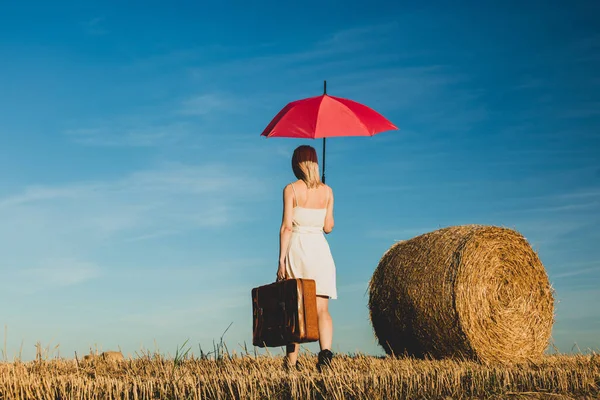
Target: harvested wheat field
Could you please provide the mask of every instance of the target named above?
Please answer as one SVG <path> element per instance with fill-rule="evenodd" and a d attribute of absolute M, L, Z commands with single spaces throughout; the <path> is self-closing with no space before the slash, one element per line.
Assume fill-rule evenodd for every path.
<path fill-rule="evenodd" d="M 535 363 L 505 364 L 485 364 L 469 361 L 439 361 L 404 358 L 381 358 L 366 356 L 337 356 L 329 370 L 319 374 L 315 368 L 316 357 L 307 355 L 299 357 L 303 371 L 283 372 L 281 356 L 226 356 L 221 359 L 200 359 L 192 357 L 169 359 L 156 356 L 120 361 L 107 361 L 100 358 L 90 361 L 60 360 L 6 363 L 0 365 L 0 399 L 275 399 L 279 398 L 310 399 L 385 399 L 408 398 L 444 399 L 479 398 L 517 398 L 540 399 L 595 398 L 600 395 L 600 355 L 546 356 Z"/>
<path fill-rule="evenodd" d="M 411 356 L 441 358 L 451 357 L 473 359 L 483 361 L 524 361 L 539 358 L 548 346 L 554 317 L 554 304 L 553 293 L 545 269 L 537 255 L 523 236 L 514 230 L 493 226 L 468 225 L 448 227 L 428 233 L 394 244 L 383 256 L 373 275 L 369 289 L 370 294 L 369 305 L 372 324 L 381 345 L 388 354 L 407 354 Z"/>

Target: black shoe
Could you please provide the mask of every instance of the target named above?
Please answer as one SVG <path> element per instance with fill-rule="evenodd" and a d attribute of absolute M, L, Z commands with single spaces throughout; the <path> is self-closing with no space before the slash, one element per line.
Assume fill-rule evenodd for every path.
<path fill-rule="evenodd" d="M 320 373 L 324 367 L 330 367 L 331 365 L 331 361 L 333 357 L 333 353 L 330 350 L 326 349 L 327 350 L 323 350 L 318 353 L 318 358 L 317 369 Z"/>

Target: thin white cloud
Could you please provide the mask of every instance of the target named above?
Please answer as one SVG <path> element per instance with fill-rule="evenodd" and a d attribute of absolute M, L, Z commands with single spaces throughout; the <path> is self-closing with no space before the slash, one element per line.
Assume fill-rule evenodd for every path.
<path fill-rule="evenodd" d="M 560 118 L 569 119 L 582 119 L 598 117 L 600 116 L 600 102 L 587 102 L 589 103 L 582 104 L 576 107 L 572 107 L 564 110 L 561 110 L 556 116 Z"/>
<path fill-rule="evenodd" d="M 595 198 L 600 200 L 600 188 L 585 188 L 587 189 L 582 189 L 577 191 L 555 195 L 558 198 Z"/>
<path fill-rule="evenodd" d="M 222 264 L 217 263 L 213 265 L 208 278 L 203 270 L 201 266 L 187 270 L 196 271 L 194 275 L 189 275 L 189 279 L 197 279 L 199 283 L 212 282 L 209 286 L 204 286 L 203 290 L 192 293 L 176 293 L 172 296 L 186 304 L 178 304 L 174 302 L 156 307 L 152 304 L 138 312 L 121 314 L 118 319 L 125 324 L 131 324 L 137 327 L 142 326 L 148 326 L 158 329 L 170 329 L 177 327 L 202 324 L 202 321 L 222 322 L 226 320 L 231 322 L 234 314 L 239 315 L 241 310 L 251 308 L 250 290 L 252 286 L 246 281 L 241 284 L 234 279 L 226 279 L 233 273 L 238 273 L 244 269 L 250 268 L 254 265 L 254 261 L 236 260 L 226 260 Z M 223 283 L 227 283 L 227 296 L 221 296 L 224 290 Z M 214 302 L 215 296 L 219 296 L 219 302 Z M 215 328 L 214 326 L 204 326 L 209 330 Z M 235 318 L 234 322 L 239 323 L 239 319 Z M 227 281 L 223 282 L 224 276 Z"/>
<path fill-rule="evenodd" d="M 551 275 L 551 279 L 557 279 L 576 276 L 596 273 L 600 273 L 600 262 L 596 262 L 594 267 L 582 268 L 578 268 L 568 271 L 556 273 Z"/>
<path fill-rule="evenodd" d="M 137 328 L 144 327 L 150 327 L 154 329 L 163 329 L 179 327 L 193 321 L 212 319 L 221 319 L 234 309 L 248 306 L 249 302 L 248 294 L 244 296 L 223 296 L 218 302 L 210 301 L 209 296 L 202 296 L 195 302 L 199 305 L 188 307 L 183 307 L 179 306 L 171 307 L 164 307 L 144 312 L 135 313 L 123 316 L 119 318 L 120 322 L 128 325 L 132 325 Z"/>
<path fill-rule="evenodd" d="M 241 170 L 233 172 L 229 166 L 213 164 L 207 165 L 189 165 L 178 163 L 165 163 L 160 168 L 136 171 L 116 180 L 108 181 L 77 182 L 72 184 L 49 186 L 36 185 L 27 187 L 19 194 L 0 199 L 0 206 L 6 207 L 57 199 L 78 199 L 108 196 L 112 194 L 131 195 L 140 195 L 152 192 L 163 195 L 195 194 L 225 191 L 243 182 L 246 176 Z"/>
<path fill-rule="evenodd" d="M 563 213 L 584 211 L 591 212 L 595 210 L 600 212 L 600 191 L 597 187 L 583 187 L 570 192 L 554 193 L 538 196 L 533 196 L 505 199 L 503 200 L 514 204 L 511 210 L 506 211 L 511 213 L 522 214 L 556 212 Z M 575 174 L 581 173 L 578 169 Z M 519 183 L 511 183 L 514 185 Z M 596 214 L 600 217 L 600 213 Z M 569 172 L 564 173 L 569 175 Z"/>
<path fill-rule="evenodd" d="M 29 259 L 35 254 L 57 257 L 71 256 L 72 252 L 93 248 L 105 240 L 136 241 L 177 233 L 183 233 L 200 229 L 215 229 L 252 218 L 243 208 L 262 197 L 265 183 L 253 176 L 251 167 L 236 168 L 226 165 L 189 165 L 171 162 L 154 169 L 137 171 L 113 180 L 80 182 L 62 185 L 25 187 L 21 192 L 0 199 L 0 241 Z"/>
<path fill-rule="evenodd" d="M 104 27 L 104 17 L 96 17 L 84 22 L 81 24 L 86 34 L 94 36 L 99 36 L 108 34 L 109 30 Z"/>
<path fill-rule="evenodd" d="M 181 108 L 179 112 L 184 115 L 203 116 L 217 112 L 230 111 L 236 108 L 237 102 L 232 97 L 228 97 L 224 95 L 213 93 L 207 93 L 194 96 L 183 101 Z"/>
<path fill-rule="evenodd" d="M 469 79 L 444 65 L 419 65 L 408 67 L 398 64 L 398 54 L 388 51 L 371 57 L 372 50 L 383 43 L 395 40 L 399 27 L 396 23 L 384 23 L 380 25 L 362 26 L 336 32 L 295 52 L 277 53 L 277 46 L 267 46 L 260 56 L 255 56 L 251 53 L 236 51 L 212 64 L 202 61 L 201 66 L 190 67 L 190 63 L 200 62 L 201 49 L 177 50 L 172 59 L 166 55 L 172 68 L 191 72 L 194 87 L 203 86 L 203 93 L 190 93 L 167 102 L 156 114 L 169 115 L 170 124 L 150 119 L 123 123 L 108 115 L 104 123 L 85 123 L 67 132 L 71 139 L 83 145 L 144 147 L 168 145 L 194 145 L 199 135 L 208 130 L 201 122 L 227 120 L 232 113 L 258 114 L 256 110 L 273 112 L 287 102 L 306 95 L 319 93 L 322 82 L 315 82 L 314 90 L 307 90 L 305 77 L 321 76 L 330 78 L 330 94 L 356 99 L 383 112 L 412 109 L 416 105 L 437 102 L 435 116 L 422 112 L 412 113 L 430 122 L 435 121 L 443 129 L 466 129 L 487 118 L 487 111 L 477 99 L 478 93 L 452 87 Z M 219 79 L 222 75 L 227 77 L 227 84 L 236 86 L 236 93 L 223 93 Z M 248 92 L 248 76 L 254 81 L 265 82 Z M 273 54 L 266 53 L 269 47 L 274 47 Z M 390 67 L 380 68 L 382 61 Z M 215 123 L 212 128 L 224 125 Z M 402 128 L 401 122 L 393 121 Z M 290 95 L 295 89 L 297 94 Z M 264 125 L 269 121 L 267 116 Z"/>
<path fill-rule="evenodd" d="M 47 266 L 25 270 L 24 273 L 28 278 L 42 282 L 49 287 L 58 287 L 74 285 L 97 277 L 101 274 L 98 267 L 92 263 L 66 259 L 67 260 L 57 260 L 49 261 Z"/>
<path fill-rule="evenodd" d="M 134 236 L 123 240 L 131 242 L 143 241 L 155 239 L 162 238 L 179 234 L 181 232 L 177 230 L 159 230 L 153 232 Z"/>
<path fill-rule="evenodd" d="M 372 50 L 397 39 L 398 25 L 394 23 L 384 23 L 380 25 L 362 26 L 338 31 L 295 52 L 281 52 L 256 56 L 232 58 L 226 61 L 194 67 L 189 70 L 194 80 L 205 81 L 210 84 L 217 71 L 221 74 L 238 79 L 245 79 L 250 76 L 254 79 L 262 79 L 271 80 L 274 76 L 291 78 L 306 74 L 319 72 L 320 76 L 329 76 L 337 82 L 342 81 L 344 75 L 360 66 L 362 70 L 368 70 L 382 61 L 381 57 L 391 60 L 409 58 L 410 54 L 384 53 L 373 56 Z M 266 85 L 264 92 L 260 98 L 264 100 L 265 95 L 272 97 L 276 96 L 273 92 L 278 89 L 272 85 Z M 363 82 L 367 81 L 368 76 L 361 76 Z M 370 78 L 369 83 L 377 83 Z M 368 51 L 368 57 L 363 56 Z"/>
<path fill-rule="evenodd" d="M 91 191 L 94 191 L 97 186 L 94 184 L 76 184 L 76 185 L 61 187 L 37 186 L 35 185 L 27 187 L 22 193 L 0 199 L 0 209 L 39 201 L 48 201 L 56 199 L 77 198 Z"/>
<path fill-rule="evenodd" d="M 208 79 L 210 76 L 214 76 L 213 71 L 220 71 L 228 76 L 250 76 L 256 74 L 264 74 L 276 70 L 287 70 L 293 73 L 294 68 L 318 61 L 321 61 L 345 54 L 352 56 L 355 51 L 360 49 L 350 43 L 346 43 L 344 46 L 334 45 L 327 40 L 316 44 L 309 49 L 296 52 L 282 53 L 270 55 L 265 55 L 242 58 L 211 65 L 204 65 L 201 67 L 194 67 L 190 69 L 190 73 L 193 78 L 200 80 Z M 361 49 L 365 44 L 360 44 Z"/>
<path fill-rule="evenodd" d="M 230 139 L 230 135 L 224 135 L 221 127 L 223 118 L 233 114 L 245 114 L 252 103 L 240 96 L 217 93 L 204 93 L 187 97 L 183 100 L 174 100 L 145 114 L 134 114 L 123 116 L 105 116 L 101 121 L 79 121 L 75 123 L 81 127 L 68 129 L 63 132 L 66 138 L 74 142 L 85 146 L 114 147 L 159 148 L 170 147 L 197 147 L 201 144 L 213 143 L 221 138 Z"/>
<path fill-rule="evenodd" d="M 506 87 L 505 90 L 506 92 L 524 90 L 536 89 L 549 86 L 550 82 L 545 79 L 538 77 L 528 77 L 521 80 L 521 83 Z"/>
<path fill-rule="evenodd" d="M 574 218 L 564 217 L 557 215 L 552 215 L 535 218 L 525 217 L 509 220 L 505 218 L 506 226 L 519 232 L 526 238 L 533 248 L 537 251 L 542 247 L 546 250 L 541 254 L 547 254 L 557 250 L 556 244 L 564 244 L 565 239 L 575 236 L 578 231 L 585 228 L 589 225 L 589 218 Z"/>
<path fill-rule="evenodd" d="M 321 48 L 334 50 L 340 52 L 345 50 L 354 52 L 354 51 L 365 48 L 379 42 L 389 40 L 398 28 L 398 24 L 394 22 L 390 23 L 377 24 L 346 29 L 335 32 L 325 39 L 316 43 L 316 48 Z"/>
<path fill-rule="evenodd" d="M 226 191 L 236 185 L 242 183 L 246 174 L 239 170 L 232 170 L 230 166 L 213 164 L 209 165 L 187 165 L 178 163 L 164 164 L 160 169 L 145 170 L 134 172 L 114 185 L 115 190 L 122 190 L 144 192 L 161 192 L 173 194 L 191 193 L 195 194 Z"/>
<path fill-rule="evenodd" d="M 554 212 L 569 211 L 592 210 L 600 210 L 600 202 L 595 202 L 575 203 L 571 204 L 567 204 L 551 206 L 544 206 L 528 208 L 523 208 L 518 211 L 523 212 L 529 213 L 534 212 Z"/>
<path fill-rule="evenodd" d="M 99 127 L 70 129 L 65 132 L 68 137 L 75 142 L 83 145 L 92 146 L 119 147 L 153 147 L 176 144 L 185 139 L 192 130 L 190 126 L 182 122 L 169 124 L 155 124 L 151 121 L 146 121 L 135 125 L 129 124 L 123 124 L 116 121 L 103 124 Z"/>
<path fill-rule="evenodd" d="M 432 227 L 428 228 L 415 228 L 393 229 L 373 229 L 366 232 L 366 236 L 373 238 L 387 239 L 391 243 L 412 238 L 428 232 L 429 232 L 442 228 L 440 227 Z"/>
<path fill-rule="evenodd" d="M 216 259 L 206 259 L 191 265 L 163 265 L 159 264 L 151 268 L 144 268 L 144 276 L 147 281 L 158 281 L 162 283 L 169 280 L 191 282 L 223 282 L 224 280 L 231 285 L 235 284 L 242 286 L 237 288 L 231 287 L 231 291 L 241 291 L 246 292 L 254 280 L 261 278 L 255 276 L 257 270 L 263 271 L 267 266 L 272 264 L 269 260 L 252 257 L 239 257 L 227 255 Z M 139 271 L 135 270 L 123 271 L 122 276 L 126 279 L 132 279 L 139 275 Z M 212 288 L 207 288 L 206 291 L 212 290 Z M 275 271 L 275 267 L 273 267 L 273 274 Z M 169 274 L 165 274 L 168 269 Z"/>
<path fill-rule="evenodd" d="M 71 258 L 46 259 L 38 260 L 35 267 L 30 267 L 21 265 L 7 266 L 2 267 L 3 273 L 6 279 L 3 280 L 2 288 L 3 292 L 15 293 L 31 294 L 47 290 L 54 290 L 77 285 L 92 280 L 101 276 L 103 274 L 100 268 L 94 263 Z"/>

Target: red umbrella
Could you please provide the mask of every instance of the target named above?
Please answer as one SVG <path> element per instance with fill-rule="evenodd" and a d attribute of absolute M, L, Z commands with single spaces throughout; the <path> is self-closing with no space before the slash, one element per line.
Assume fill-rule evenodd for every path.
<path fill-rule="evenodd" d="M 384 131 L 399 129 L 383 116 L 372 109 L 357 102 L 347 99 L 326 95 L 326 81 L 324 81 L 324 95 L 298 100 L 287 104 L 273 119 L 260 136 L 273 137 L 310 138 L 323 138 L 323 166 L 322 181 L 325 182 L 325 149 L 327 137 L 352 136 L 371 136 Z"/>

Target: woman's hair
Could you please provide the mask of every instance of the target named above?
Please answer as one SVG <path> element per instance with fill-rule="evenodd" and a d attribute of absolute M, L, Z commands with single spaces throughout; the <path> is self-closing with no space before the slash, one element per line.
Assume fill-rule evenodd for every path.
<path fill-rule="evenodd" d="M 295 149 L 292 158 L 292 168 L 295 176 L 305 182 L 308 188 L 316 188 L 321 184 L 321 180 L 319 174 L 318 160 L 316 151 L 312 146 L 302 145 Z"/>

